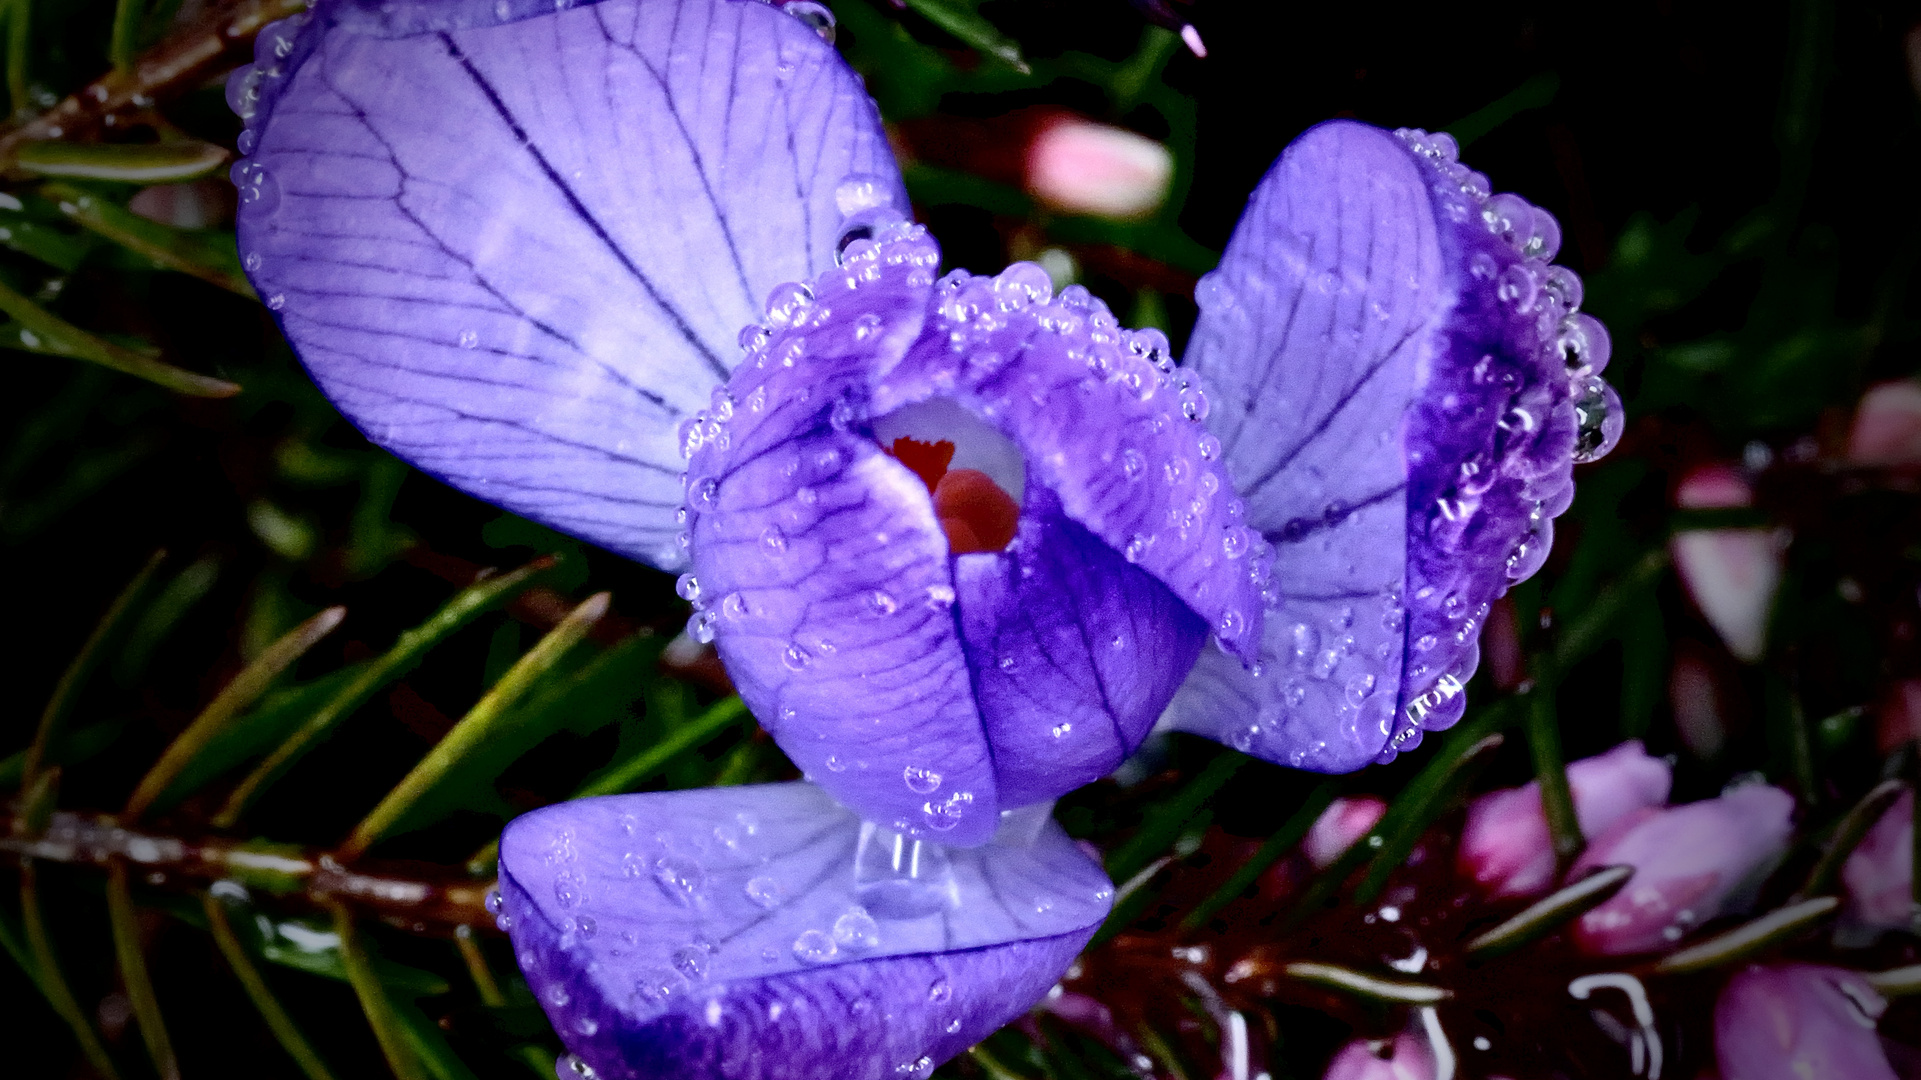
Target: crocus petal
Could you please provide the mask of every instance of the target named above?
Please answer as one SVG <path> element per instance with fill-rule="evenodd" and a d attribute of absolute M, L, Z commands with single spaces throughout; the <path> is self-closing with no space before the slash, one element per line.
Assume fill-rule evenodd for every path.
<path fill-rule="evenodd" d="M 1796 964 L 1750 968 L 1734 976 L 1720 994 L 1714 1010 L 1715 1052 L 1721 1080 L 1804 1080 L 1815 1077 L 1854 1080 L 1895 1080 L 1896 1076 L 1879 1041 L 1875 1026 L 1887 1003 L 1858 974 L 1835 968 Z"/>
<path fill-rule="evenodd" d="M 1766 785 L 1749 783 L 1717 798 L 1671 808 L 1633 811 L 1586 849 L 1570 873 L 1577 876 L 1591 867 L 1625 864 L 1636 869 L 1623 891 L 1583 915 L 1575 925 L 1575 944 L 1592 955 L 1619 955 L 1668 947 L 1694 926 L 1718 916 L 1743 886 L 1785 854 L 1791 837 L 1794 800 L 1786 791 Z"/>
<path fill-rule="evenodd" d="M 1345 1045 L 1335 1056 L 1324 1075 L 1324 1080 L 1434 1080 L 1437 1074 L 1435 1055 L 1425 1039 L 1412 1033 L 1405 1033 L 1382 1047 L 1365 1040 L 1354 1040 Z"/>
<path fill-rule="evenodd" d="M 1054 797 L 1103 773 L 1131 752 L 1184 675 L 1209 627 L 1227 647 L 1246 646 L 1257 634 L 1265 546 L 1236 520 L 1199 416 L 1205 400 L 1152 362 L 1159 334 L 1126 335 L 1083 289 L 1054 298 L 1043 270 L 1021 263 L 992 280 L 956 274 L 934 287 L 938 250 L 922 229 L 898 221 L 848 245 L 841 269 L 774 291 L 764 325 L 748 335 L 748 363 L 685 430 L 694 569 L 682 590 L 700 608 L 692 627 L 715 640 L 743 697 L 809 775 L 866 818 L 959 846 L 987 840 L 999 809 Z M 939 402 L 1004 436 L 1025 475 L 1019 531 L 1007 551 L 952 555 L 923 479 L 881 449 L 874 427 L 904 408 Z"/>
<path fill-rule="evenodd" d="M 1775 531 L 1760 528 L 1686 530 L 1675 535 L 1670 544 L 1677 571 L 1703 615 L 1735 656 L 1752 664 L 1765 653 L 1768 615 L 1782 574 L 1782 543 Z M 1751 485 L 1735 470 L 1726 466 L 1709 466 L 1690 473 L 1677 488 L 1676 503 L 1685 509 L 1727 509 L 1753 505 Z"/>
<path fill-rule="evenodd" d="M 482 498 L 657 566 L 676 566 L 681 467 L 673 432 L 738 362 L 737 331 L 754 320 L 771 286 L 830 268 L 845 217 L 906 199 L 871 103 L 855 77 L 810 27 L 768 5 L 728 0 L 608 0 L 576 7 L 524 0 L 372 3 L 335 0 L 260 35 L 256 64 L 236 75 L 229 96 L 248 123 L 234 177 L 241 191 L 238 237 L 250 278 L 321 387 L 369 437 L 429 472 Z"/>
<path fill-rule="evenodd" d="M 1848 438 L 1847 457 L 1851 462 L 1873 465 L 1901 465 L 1921 463 L 1921 384 L 1905 379 L 1880 384 L 1869 389 L 1858 404 Z"/>
<path fill-rule="evenodd" d="M 1553 883 L 1555 856 L 1537 781 L 1481 796 L 1470 805 L 1458 848 L 1458 861 L 1463 874 L 1498 896 L 1523 896 L 1545 891 Z M 1633 812 L 1666 805 L 1672 782 L 1671 768 L 1663 761 L 1648 756 L 1639 741 L 1628 741 L 1602 755 L 1576 761 L 1566 769 L 1577 819 L 1584 837 L 1598 837 Z"/>
<path fill-rule="evenodd" d="M 1329 866 L 1378 824 L 1387 811 L 1386 801 L 1370 796 L 1336 798 L 1314 823 L 1303 842 L 1303 851 L 1317 868 Z"/>
<path fill-rule="evenodd" d="M 1068 115 L 1039 127 L 1026 151 L 1026 187 L 1042 201 L 1062 210 L 1123 219 L 1139 218 L 1154 211 L 1166 197 L 1173 174 L 1173 157 L 1164 145 L 1134 132 Z"/>
<path fill-rule="evenodd" d="M 1851 923 L 1873 929 L 1907 929 L 1913 925 L 1914 903 L 1912 889 L 1914 798 L 1912 791 L 1904 792 L 1873 826 L 1845 862 L 1842 873 L 1848 901 L 1847 915 Z"/>
<path fill-rule="evenodd" d="M 1113 891 L 1098 867 L 1042 813 L 1009 820 L 992 844 L 962 851 L 921 844 L 860 821 L 813 785 L 796 783 L 596 798 L 561 804 L 519 818 L 502 834 L 500 913 L 530 984 L 568 1048 L 607 1080 L 669 1076 L 737 1080 L 921 1076 L 1031 1006 L 1059 977 L 1105 916 Z"/>
<path fill-rule="evenodd" d="M 1186 361 L 1216 390 L 1210 420 L 1253 525 L 1276 546 L 1274 607 L 1267 617 L 1262 670 L 1249 672 L 1205 655 L 1169 721 L 1287 765 L 1345 772 L 1414 744 L 1421 731 L 1453 724 L 1464 706 L 1460 694 L 1477 661 L 1478 629 L 1492 599 L 1539 567 L 1551 541 L 1551 520 L 1571 501 L 1571 465 L 1606 453 L 1621 431 L 1619 401 L 1597 374 L 1606 360 L 1606 331 L 1577 309 L 1581 286 L 1572 272 L 1546 264 L 1560 244 L 1554 219 L 1512 195 L 1488 196 L 1486 179 L 1455 163 L 1452 139 L 1341 121 L 1317 126 L 1290 145 L 1257 190 L 1218 268 L 1196 290 L 1202 311 Z"/>
<path fill-rule="evenodd" d="M 996 762 L 1000 799 L 1011 807 L 1045 800 L 1110 773 L 1144 739 L 1206 640 L 1206 626 L 1171 591 L 1062 513 L 1057 496 L 1041 485 L 1030 488 L 1019 537 L 1007 553 L 964 554 L 955 565 L 960 621 L 983 719 Z"/>

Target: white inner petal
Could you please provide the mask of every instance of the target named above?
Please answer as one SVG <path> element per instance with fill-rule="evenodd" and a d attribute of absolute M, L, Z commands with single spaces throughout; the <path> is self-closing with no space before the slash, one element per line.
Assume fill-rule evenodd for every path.
<path fill-rule="evenodd" d="M 1024 496 L 1025 464 L 1021 451 L 1004 435 L 951 398 L 937 397 L 905 406 L 874 420 L 873 428 L 876 441 L 889 449 L 896 438 L 908 437 L 925 442 L 949 441 L 955 446 L 955 454 L 949 469 L 975 469 L 983 472 L 1020 504 Z"/>

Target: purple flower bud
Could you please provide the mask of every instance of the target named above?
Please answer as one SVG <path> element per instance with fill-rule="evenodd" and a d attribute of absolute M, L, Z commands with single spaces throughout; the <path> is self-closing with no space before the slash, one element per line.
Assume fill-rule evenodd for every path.
<path fill-rule="evenodd" d="M 1357 1039 L 1346 1044 L 1334 1057 L 1324 1075 L 1324 1080 L 1434 1080 L 1437 1074 L 1433 1052 L 1424 1037 L 1410 1032 L 1384 1042 Z"/>
<path fill-rule="evenodd" d="M 1492 792 L 1475 800 L 1469 808 L 1458 851 L 1460 871 L 1496 896 L 1524 896 L 1544 892 L 1553 882 L 1555 859 L 1537 781 L 1521 787 Z M 1630 813 L 1647 808 L 1664 806 L 1671 786 L 1671 771 L 1665 762 L 1648 756 L 1639 741 L 1628 741 L 1601 755 L 1572 763 L 1566 770 L 1582 835 L 1591 838 L 1602 835 Z"/>
<path fill-rule="evenodd" d="M 796 783 L 584 799 L 553 806 L 515 819 L 502 834 L 498 914 L 532 990 L 568 1048 L 604 1080 L 640 1080 L 664 1076 L 723 1076 L 731 1080 L 897 1080 L 918 1078 L 1030 1007 L 1054 984 L 1106 915 L 1114 891 L 1102 872 L 1043 812 L 1009 816 L 992 843 L 970 849 L 946 849 L 861 822 L 812 785 Z"/>
<path fill-rule="evenodd" d="M 1576 945 L 1591 954 L 1614 955 L 1651 951 L 1671 946 L 1692 928 L 1723 913 L 1743 885 L 1748 884 L 1785 854 L 1791 838 L 1794 798 L 1777 787 L 1749 783 L 1716 798 L 1677 807 L 1632 811 L 1587 849 L 1570 872 L 1577 875 L 1591 867 L 1626 864 L 1635 868 L 1635 874 L 1618 894 L 1583 915 L 1574 927 Z"/>
<path fill-rule="evenodd" d="M 1875 1025 L 1888 1003 L 1858 975 L 1838 968 L 1796 964 L 1752 967 L 1734 976 L 1722 991 L 1714 1008 L 1715 1050 L 1721 1080 L 1808 1080 L 1812 1078 L 1859 1080 L 1895 1080 L 1896 1076 L 1880 1043 Z"/>
<path fill-rule="evenodd" d="M 1579 310 L 1583 288 L 1573 272 L 1549 264 L 1560 246 L 1554 218 L 1513 195 L 1490 195 L 1487 179 L 1457 162 L 1452 138 L 1337 121 L 1314 128 L 1290 145 L 1256 191 L 1219 266 L 1196 289 L 1201 312 L 1186 361 L 1215 387 L 1210 421 L 1252 525 L 1275 545 L 1275 584 L 1257 668 L 1205 654 L 1171 711 L 1171 722 L 1282 764 L 1328 772 L 1349 771 L 1416 745 L 1422 732 L 1451 726 L 1464 709 L 1463 688 L 1477 666 L 1479 633 L 1494 598 L 1538 570 L 1552 542 L 1552 521 L 1572 501 L 1572 466 L 1607 453 L 1623 428 L 1619 399 L 1599 376 L 1610 347 L 1602 325 Z"/>
<path fill-rule="evenodd" d="M 1907 929 L 1913 925 L 1914 903 L 1912 889 L 1914 796 L 1911 790 L 1904 792 L 1866 834 L 1845 863 L 1841 874 L 1847 896 L 1846 918 L 1855 925 L 1873 929 Z"/>

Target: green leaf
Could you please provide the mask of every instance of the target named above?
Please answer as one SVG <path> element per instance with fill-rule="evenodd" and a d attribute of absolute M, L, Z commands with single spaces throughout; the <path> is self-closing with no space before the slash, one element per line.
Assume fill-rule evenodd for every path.
<path fill-rule="evenodd" d="M 62 213 L 82 227 L 152 262 L 155 266 L 192 275 L 250 300 L 256 297 L 242 270 L 233 234 L 229 231 L 181 229 L 148 219 L 106 198 L 73 185 L 55 182 L 46 184 L 41 191 L 55 202 Z"/>
<path fill-rule="evenodd" d="M 434 646 L 488 610 L 506 601 L 531 584 L 531 580 L 555 564 L 552 559 L 539 559 L 509 574 L 486 577 L 460 592 L 431 618 L 401 635 L 388 652 L 369 663 L 295 730 L 235 788 L 212 822 L 218 828 L 231 828 L 258 793 L 332 731 L 334 727 L 388 684 L 412 670 Z"/>
<path fill-rule="evenodd" d="M 1634 868 L 1627 866 L 1609 866 L 1585 875 L 1575 882 L 1549 895 L 1470 941 L 1465 948 L 1468 953 L 1486 956 L 1498 956 L 1512 951 L 1550 932 L 1567 921 L 1604 902 L 1618 892 L 1634 874 Z"/>
<path fill-rule="evenodd" d="M 1748 959 L 1774 946 L 1797 936 L 1830 917 L 1840 907 L 1840 900 L 1832 895 L 1797 902 L 1776 910 L 1699 944 L 1665 956 L 1653 966 L 1659 974 L 1684 974 L 1702 971 Z"/>
<path fill-rule="evenodd" d="M 218 947 L 265 1023 L 309 1080 L 334 1080 L 332 1073 L 277 999 L 233 929 L 223 900 L 211 891 L 202 897 L 209 930 Z"/>
<path fill-rule="evenodd" d="M 1339 784 L 1327 779 L 1315 787 L 1302 804 L 1272 836 L 1216 890 L 1183 917 L 1180 924 L 1181 932 L 1191 932 L 1206 924 L 1212 916 L 1251 887 L 1267 869 L 1299 844 L 1339 792 Z"/>
<path fill-rule="evenodd" d="M 422 798 L 448 778 L 474 750 L 497 739 L 510 725 L 512 707 L 528 694 L 607 611 L 611 595 L 601 591 L 579 605 L 525 655 L 482 698 L 382 800 L 353 831 L 341 848 L 342 858 L 355 859 L 392 830 Z"/>
<path fill-rule="evenodd" d="M 0 244 L 29 257 L 67 273 L 75 271 L 96 243 L 92 237 L 83 233 L 76 234 L 54 226 L 32 211 L 44 208 L 49 217 L 53 214 L 51 206 L 36 199 L 33 209 L 14 195 L 0 192 Z"/>
<path fill-rule="evenodd" d="M 285 738 L 365 671 L 370 662 L 364 661 L 331 672 L 312 681 L 266 694 L 257 708 L 246 713 L 211 737 L 152 802 L 150 810 L 165 812 L 213 780 Z"/>
<path fill-rule="evenodd" d="M 910 8 L 966 44 L 1024 74 L 1031 70 L 1021 55 L 1019 45 L 978 14 L 975 3 L 968 0 L 904 0 Z"/>
<path fill-rule="evenodd" d="M 317 614 L 275 642 L 231 680 L 172 743 L 136 787 L 122 814 L 128 823 L 138 819 L 216 738 L 231 728 L 241 712 L 265 692 L 275 678 L 344 619 L 346 608 L 335 606 Z"/>
<path fill-rule="evenodd" d="M 195 179 L 215 172 L 230 156 L 224 148 L 194 139 L 171 142 L 143 144 L 83 143 L 48 141 L 22 143 L 15 151 L 15 161 L 21 170 L 38 176 L 88 179 L 140 184 L 172 183 Z"/>
<path fill-rule="evenodd" d="M 142 353 L 109 342 L 68 323 L 6 285 L 0 283 L 0 308 L 15 321 L 0 327 L 0 344 L 36 352 L 87 361 L 152 382 L 167 389 L 192 396 L 220 398 L 239 393 L 240 386 L 231 382 L 189 372 Z"/>
<path fill-rule="evenodd" d="M 134 911 L 125 860 L 116 859 L 110 863 L 106 890 L 110 926 L 118 970 L 150 1060 L 161 1080 L 180 1080 L 181 1074 L 163 1018 L 142 948 L 140 928 Z"/>
<path fill-rule="evenodd" d="M 1206 808 L 1209 800 L 1251 759 L 1235 751 L 1224 749 L 1172 797 L 1148 809 L 1142 826 L 1130 839 L 1109 852 L 1105 861 L 1108 875 L 1117 881 L 1131 878 L 1172 846 L 1180 836 L 1193 830 L 1203 815 L 1211 814 Z"/>

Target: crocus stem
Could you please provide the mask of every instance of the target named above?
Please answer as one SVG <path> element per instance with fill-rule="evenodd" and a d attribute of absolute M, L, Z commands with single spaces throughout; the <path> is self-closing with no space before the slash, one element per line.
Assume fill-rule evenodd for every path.
<path fill-rule="evenodd" d="M 1492 956 L 1511 952 L 1614 896 L 1634 873 L 1630 866 L 1610 866 L 1596 871 L 1534 903 L 1526 909 L 1468 942 L 1465 949 L 1468 953 Z"/>
<path fill-rule="evenodd" d="M 26 114 L 32 109 L 27 67 L 29 61 L 32 0 L 9 0 L 6 4 L 7 38 L 7 81 L 11 114 L 16 118 Z"/>
<path fill-rule="evenodd" d="M 131 68 L 137 46 L 138 31 L 142 14 L 140 0 L 117 0 L 112 26 L 109 52 L 111 62 L 116 72 L 124 76 Z"/>
<path fill-rule="evenodd" d="M 1557 862 L 1564 870 L 1578 856 L 1584 841 L 1574 806 L 1561 744 L 1554 688 L 1550 685 L 1537 685 L 1528 702 L 1527 733 L 1530 751 L 1541 793 L 1542 806 L 1551 834 Z M 1536 662 L 1537 669 L 1544 668 L 1545 664 Z"/>
<path fill-rule="evenodd" d="M 309 1080 L 334 1080 L 333 1075 L 281 1005 L 238 939 L 230 925 L 224 904 L 209 892 L 203 896 L 203 904 L 214 940 L 265 1023 Z"/>
<path fill-rule="evenodd" d="M 37 884 L 37 872 L 31 861 L 22 862 L 20 886 L 24 930 L 40 984 L 54 1010 L 71 1029 L 90 1067 L 105 1080 L 118 1080 L 119 1075 L 103 1044 L 80 1008 L 60 969 L 40 908 Z"/>

